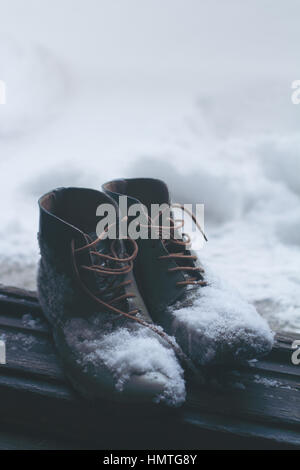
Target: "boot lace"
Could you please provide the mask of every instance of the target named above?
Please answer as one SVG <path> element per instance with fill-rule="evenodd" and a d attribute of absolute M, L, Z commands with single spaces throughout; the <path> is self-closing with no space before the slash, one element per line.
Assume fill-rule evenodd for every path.
<path fill-rule="evenodd" d="M 127 238 L 133 249 L 131 254 L 122 258 L 118 256 L 115 247 L 117 240 L 112 240 L 111 245 L 111 254 L 104 254 L 92 249 L 103 239 L 104 233 L 94 240 L 80 248 L 75 248 L 75 240 L 71 240 L 71 256 L 73 269 L 78 282 L 83 291 L 93 300 L 109 311 L 116 314 L 124 316 L 139 323 L 140 324 L 149 328 L 165 340 L 174 349 L 176 354 L 182 358 L 183 353 L 164 332 L 157 328 L 152 324 L 138 317 L 139 309 L 126 312 L 118 308 L 113 304 L 129 298 L 135 297 L 135 294 L 129 292 L 115 297 L 108 302 L 105 301 L 91 291 L 85 283 L 81 280 L 80 270 L 87 270 L 103 276 L 123 276 L 129 273 L 133 270 L 133 262 L 137 255 L 138 251 L 137 243 L 132 238 Z M 76 255 L 85 251 L 90 251 L 91 254 L 102 260 L 110 262 L 110 266 L 105 266 L 97 264 L 93 264 L 89 266 L 83 265 L 77 266 Z M 121 282 L 114 286 L 101 291 L 102 296 L 109 292 L 115 292 L 126 286 L 131 284 L 132 280 L 129 279 Z M 112 267 L 113 262 L 117 264 L 117 267 Z M 187 358 L 184 358 L 185 362 L 188 362 Z M 90 238 L 88 235 L 86 235 L 89 240 Z"/>
<path fill-rule="evenodd" d="M 123 276 L 129 273 L 133 270 L 133 263 L 138 253 L 138 246 L 134 239 L 127 238 L 133 249 L 131 254 L 121 258 L 117 255 L 116 246 L 117 240 L 112 240 L 110 248 L 111 254 L 100 253 L 94 249 L 103 238 L 105 233 L 104 231 L 98 238 L 92 241 L 89 235 L 85 235 L 90 242 L 82 247 L 75 248 L 75 240 L 71 240 L 71 259 L 74 272 L 78 282 L 85 293 L 93 300 L 109 311 L 116 314 L 123 316 L 137 322 L 142 325 L 150 329 L 166 341 L 173 350 L 179 360 L 185 367 L 198 381 L 203 382 L 202 376 L 191 360 L 173 340 L 162 330 L 138 317 L 139 310 L 137 309 L 127 312 L 120 309 L 112 304 L 130 298 L 135 297 L 135 294 L 129 292 L 115 297 L 107 303 L 91 291 L 81 279 L 80 270 L 86 270 L 91 271 L 102 276 Z M 111 265 L 107 266 L 97 264 L 93 264 L 89 266 L 83 265 L 77 266 L 76 255 L 85 251 L 90 251 L 91 254 L 103 261 L 109 261 Z M 131 284 L 132 280 L 129 279 L 121 282 L 114 286 L 101 291 L 102 295 L 108 292 L 115 292 L 124 287 Z M 111 266 L 116 263 L 116 267 Z"/>
<path fill-rule="evenodd" d="M 127 313 L 113 305 L 136 296 L 129 291 L 121 295 L 116 295 L 120 290 L 132 283 L 130 279 L 116 283 L 115 285 L 106 288 L 101 291 L 102 297 L 109 293 L 113 296 L 110 301 L 105 301 L 91 291 L 82 280 L 80 272 L 82 270 L 90 271 L 101 276 L 124 276 L 133 270 L 133 262 L 137 255 L 138 251 L 138 247 L 136 242 L 129 237 L 128 240 L 132 247 L 132 253 L 123 257 L 117 256 L 116 246 L 117 240 L 112 240 L 110 247 L 111 254 L 101 253 L 95 250 L 96 246 L 103 240 L 105 233 L 104 231 L 98 238 L 92 241 L 89 235 L 85 235 L 90 242 L 80 248 L 75 248 L 75 240 L 71 240 L 71 254 L 72 264 L 78 282 L 81 287 L 87 294 L 91 298 L 96 302 L 110 311 L 114 313 L 128 317 L 137 320 L 135 316 L 138 312 L 138 308 Z M 76 255 L 87 251 L 99 260 L 103 264 L 82 265 L 78 266 L 76 260 Z"/>
<path fill-rule="evenodd" d="M 194 262 L 197 260 L 197 256 L 189 253 L 187 255 L 186 251 L 179 252 L 175 249 L 180 246 L 186 250 L 191 247 L 191 239 L 188 234 L 182 233 L 182 237 L 179 239 L 176 235 L 180 229 L 184 226 L 184 219 L 175 219 L 171 217 L 166 218 L 170 221 L 170 226 L 164 226 L 156 221 L 168 208 L 166 208 L 159 213 L 154 219 L 149 218 L 150 220 L 149 227 L 157 231 L 163 244 L 167 249 L 169 253 L 161 256 L 157 259 L 163 260 L 168 259 L 173 259 L 180 263 L 179 265 L 168 269 L 169 272 L 176 272 L 174 271 L 184 272 L 187 278 L 183 281 L 179 281 L 175 284 L 178 286 L 197 285 L 204 286 L 208 285 L 203 279 L 199 279 L 199 275 L 201 275 L 205 272 L 203 266 L 195 266 Z M 196 218 L 194 214 L 181 204 L 172 204 L 170 208 L 179 208 L 186 212 L 187 212 L 206 241 L 207 241 L 207 238 Z M 170 234 L 168 239 L 163 238 L 166 231 Z M 176 247 L 176 248 L 172 251 L 172 245 Z M 196 276 L 191 275 L 196 273 Z M 184 263 L 186 260 L 186 266 Z"/>

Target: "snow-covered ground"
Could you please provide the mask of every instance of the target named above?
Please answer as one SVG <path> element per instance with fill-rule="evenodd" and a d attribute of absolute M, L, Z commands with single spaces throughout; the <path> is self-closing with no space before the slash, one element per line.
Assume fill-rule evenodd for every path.
<path fill-rule="evenodd" d="M 0 282 L 34 289 L 38 251 L 36 237 L 38 222 L 37 198 L 47 190 L 66 184 L 99 188 L 106 179 L 123 176 L 155 176 L 166 179 L 176 202 L 205 203 L 205 230 L 209 240 L 200 256 L 248 298 L 275 328 L 300 331 L 300 107 L 291 103 L 291 82 L 299 78 L 298 46 L 300 38 L 298 23 L 300 8 L 299 2 L 246 1 L 150 0 L 84 0 L 11 0 L 7 2 L 0 0 L 0 78 L 7 84 L 7 104 L 0 107 Z"/>

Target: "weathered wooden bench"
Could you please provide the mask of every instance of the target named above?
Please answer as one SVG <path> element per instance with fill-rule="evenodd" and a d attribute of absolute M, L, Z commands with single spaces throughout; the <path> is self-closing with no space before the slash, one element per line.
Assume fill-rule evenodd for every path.
<path fill-rule="evenodd" d="M 97 404 L 87 402 L 79 397 L 66 380 L 52 341 L 51 334 L 44 318 L 35 293 L 1 286 L 0 291 L 0 338 L 6 342 L 7 363 L 0 366 L 0 448 L 22 448 L 138 449 L 300 449 L 300 366 L 293 365 L 291 360 L 293 340 L 300 339 L 300 335 L 278 334 L 275 346 L 271 354 L 263 360 L 232 367 L 214 367 L 208 374 L 207 385 L 201 387 L 188 384 L 188 396 L 185 406 L 175 411 L 156 406 L 118 405 L 108 402 Z"/>

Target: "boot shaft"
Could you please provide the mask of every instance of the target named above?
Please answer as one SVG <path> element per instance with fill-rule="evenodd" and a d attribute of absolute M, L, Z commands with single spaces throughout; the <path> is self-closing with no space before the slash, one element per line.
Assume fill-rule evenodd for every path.
<path fill-rule="evenodd" d="M 114 297 L 133 293 L 132 299 L 129 295 L 118 307 L 123 311 L 133 311 L 138 309 L 145 321 L 152 322 L 139 292 L 132 272 L 119 275 L 106 275 L 87 269 L 81 269 L 81 267 L 90 267 L 100 262 L 98 257 L 94 255 L 93 251 L 104 254 L 111 254 L 110 252 L 113 240 L 108 238 L 100 241 L 90 250 L 77 251 L 97 238 L 96 229 L 100 217 L 96 215 L 98 207 L 102 204 L 109 204 L 115 211 L 115 219 L 117 225 L 118 215 L 117 205 L 107 194 L 94 190 L 79 188 L 60 188 L 43 195 L 39 201 L 40 212 L 39 241 L 41 256 L 38 279 L 40 298 L 41 302 L 48 305 L 52 302 L 55 306 L 52 310 L 51 317 L 56 316 L 55 309 L 60 317 L 76 315 L 89 314 L 100 308 L 85 291 L 83 285 L 103 301 L 109 303 Z M 116 239 L 114 245 L 115 257 L 124 257 L 125 253 L 124 241 Z M 129 283 L 119 290 L 117 286 L 122 282 Z M 118 263 L 117 267 L 124 266 L 124 263 Z M 72 247 L 77 249 L 75 256 Z M 113 260 L 111 266 L 116 267 Z M 113 287 L 117 287 L 116 295 Z"/>
<path fill-rule="evenodd" d="M 139 288 L 142 293 L 149 308 L 154 321 L 156 320 L 156 316 L 168 306 L 173 303 L 184 294 L 185 288 L 177 285 L 178 282 L 183 282 L 185 278 L 183 274 L 179 271 L 168 271 L 177 267 L 177 263 L 171 259 L 160 260 L 159 257 L 168 255 L 168 252 L 160 239 L 153 240 L 151 239 L 143 240 L 138 238 L 139 253 L 135 265 L 135 269 L 136 277 L 139 283 Z M 102 188 L 111 197 L 118 203 L 120 196 L 126 196 L 128 208 L 133 204 L 144 204 L 150 214 L 151 204 L 166 204 L 170 205 L 170 197 L 167 185 L 162 180 L 147 178 L 138 178 L 134 179 L 125 179 L 115 180 L 105 183 Z"/>

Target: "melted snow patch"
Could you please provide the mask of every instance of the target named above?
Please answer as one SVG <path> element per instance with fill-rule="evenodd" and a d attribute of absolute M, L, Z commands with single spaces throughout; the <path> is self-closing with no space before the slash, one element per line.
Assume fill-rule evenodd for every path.
<path fill-rule="evenodd" d="M 254 376 L 254 382 L 258 384 L 261 384 L 267 387 L 279 388 L 284 389 L 290 390 L 299 391 L 299 389 L 283 383 L 277 380 L 271 379 L 269 379 L 265 377 L 263 377 L 257 374 L 257 375 Z"/>
<path fill-rule="evenodd" d="M 42 326 L 42 323 L 40 319 L 34 317 L 29 313 L 22 315 L 22 322 L 26 327 L 35 328 Z"/>

